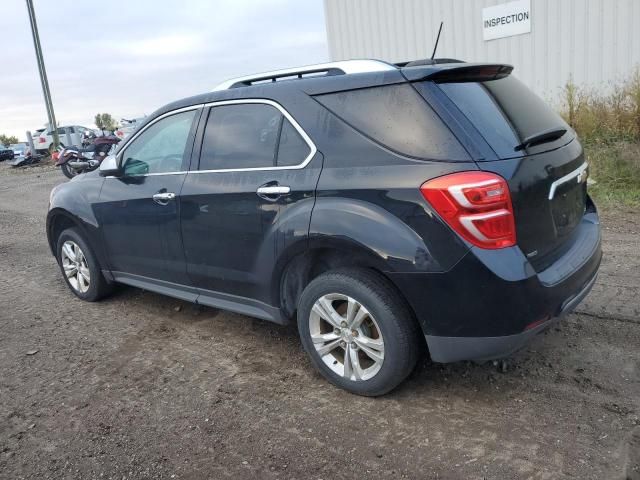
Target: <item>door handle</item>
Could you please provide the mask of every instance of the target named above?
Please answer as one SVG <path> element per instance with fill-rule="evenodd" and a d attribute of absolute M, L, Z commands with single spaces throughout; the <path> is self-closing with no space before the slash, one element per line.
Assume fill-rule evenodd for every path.
<path fill-rule="evenodd" d="M 274 200 L 281 195 L 285 195 L 289 194 L 291 190 L 289 186 L 271 185 L 266 185 L 258 188 L 256 192 L 260 197 L 269 200 Z"/>
<path fill-rule="evenodd" d="M 175 193 L 169 192 L 161 192 L 153 195 L 153 201 L 161 205 L 166 205 L 170 202 L 168 201 L 174 200 L 176 196 Z"/>

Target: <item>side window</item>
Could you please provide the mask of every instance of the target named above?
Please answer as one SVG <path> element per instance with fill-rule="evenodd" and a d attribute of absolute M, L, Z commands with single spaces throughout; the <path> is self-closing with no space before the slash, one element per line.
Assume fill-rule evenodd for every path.
<path fill-rule="evenodd" d="M 278 148 L 277 161 L 277 166 L 292 166 L 299 165 L 309 154 L 311 150 L 309 146 L 292 124 L 286 119 L 284 119 Z"/>
<path fill-rule="evenodd" d="M 191 110 L 186 112 L 178 113 L 164 118 L 158 121 L 145 130 L 127 146 L 122 155 L 125 175 L 140 175 L 154 173 L 168 173 L 182 170 L 183 160 L 192 124 L 197 110 Z"/>
<path fill-rule="evenodd" d="M 276 147 L 283 117 L 280 111 L 271 105 L 263 104 L 239 104 L 219 106 L 211 108 L 204 133 L 199 169 L 208 170 L 271 167 L 275 164 Z"/>

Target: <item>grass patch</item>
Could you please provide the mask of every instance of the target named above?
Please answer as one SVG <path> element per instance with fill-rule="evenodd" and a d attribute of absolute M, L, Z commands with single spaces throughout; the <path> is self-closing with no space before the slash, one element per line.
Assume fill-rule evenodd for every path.
<path fill-rule="evenodd" d="M 617 204 L 636 207 L 640 206 L 640 67 L 626 79 L 611 86 L 608 94 L 589 89 L 579 87 L 570 80 L 563 89 L 563 104 L 561 108 L 561 114 L 577 133 L 584 147 L 590 166 L 590 177 L 596 182 L 589 187 L 590 193 L 601 203 L 612 205 Z"/>
<path fill-rule="evenodd" d="M 640 142 L 619 141 L 611 143 L 588 143 L 584 145 L 586 158 L 589 163 L 590 177 L 596 182 L 588 186 L 589 192 L 597 202 L 611 206 L 618 205 L 640 207 Z"/>

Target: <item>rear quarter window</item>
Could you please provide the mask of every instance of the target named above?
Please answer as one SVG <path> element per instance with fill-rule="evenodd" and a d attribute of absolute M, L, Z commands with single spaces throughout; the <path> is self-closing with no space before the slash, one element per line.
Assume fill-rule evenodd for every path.
<path fill-rule="evenodd" d="M 421 96 L 408 84 L 399 84 L 354 90 L 321 95 L 315 97 L 322 105 L 365 136 L 395 152 L 406 156 L 423 159 L 458 161 L 468 160 L 469 156 L 453 134 Z"/>

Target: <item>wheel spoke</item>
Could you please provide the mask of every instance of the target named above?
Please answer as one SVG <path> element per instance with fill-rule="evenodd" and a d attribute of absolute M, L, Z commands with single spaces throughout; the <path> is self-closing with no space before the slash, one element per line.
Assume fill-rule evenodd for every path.
<path fill-rule="evenodd" d="M 364 373 L 360 365 L 357 349 L 353 348 L 353 346 L 350 346 L 349 351 L 351 364 L 355 380 L 361 380 Z"/>
<path fill-rule="evenodd" d="M 345 378 L 350 379 L 352 375 L 352 362 L 351 353 L 352 349 L 351 344 L 347 344 L 345 348 L 344 358 L 343 365 L 344 366 L 343 375 Z"/>
<path fill-rule="evenodd" d="M 362 350 L 369 357 L 376 362 L 380 362 L 384 360 L 384 344 L 382 340 L 369 338 L 370 337 L 360 336 L 354 339 L 356 343 Z"/>
<path fill-rule="evenodd" d="M 333 332 L 330 332 L 330 333 L 311 335 L 312 340 L 314 344 L 321 343 L 325 343 L 339 338 L 341 337 Z"/>
<path fill-rule="evenodd" d="M 330 300 L 324 297 L 322 297 L 316 301 L 312 309 L 318 315 L 324 320 L 331 324 L 334 328 L 340 328 L 340 324 L 343 319 L 335 310 L 332 305 Z"/>
<path fill-rule="evenodd" d="M 80 266 L 79 270 L 81 275 L 82 275 L 87 282 L 88 284 L 90 277 L 90 272 L 88 268 L 84 266 Z"/>
<path fill-rule="evenodd" d="M 63 250 L 65 254 L 71 261 L 75 262 L 76 260 L 76 255 L 74 250 L 71 244 L 66 242 L 63 246 Z"/>
<path fill-rule="evenodd" d="M 347 303 L 347 310 L 346 321 L 348 326 L 352 325 L 354 318 L 362 306 L 352 298 L 349 296 Z"/>
<path fill-rule="evenodd" d="M 81 291 L 84 292 L 89 289 L 89 278 L 84 276 L 84 275 L 80 270 L 78 274 L 78 279 Z"/>
<path fill-rule="evenodd" d="M 336 339 L 336 340 L 330 342 L 322 346 L 323 347 L 316 348 L 317 351 L 320 356 L 321 357 L 325 356 L 339 346 L 341 341 L 340 339 Z"/>
<path fill-rule="evenodd" d="M 64 267 L 67 278 L 71 278 L 76 276 L 77 274 L 77 270 L 75 266 L 76 265 L 70 265 Z"/>
<path fill-rule="evenodd" d="M 369 315 L 369 313 L 365 307 L 361 305 L 359 307 L 353 318 L 349 324 L 349 327 L 353 329 L 357 329 L 361 324 L 364 319 Z"/>
<path fill-rule="evenodd" d="M 76 268 L 75 264 L 70 263 L 66 258 L 64 259 L 63 260 L 63 267 L 65 271 L 68 271 Z"/>

